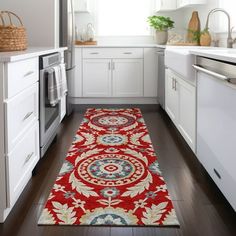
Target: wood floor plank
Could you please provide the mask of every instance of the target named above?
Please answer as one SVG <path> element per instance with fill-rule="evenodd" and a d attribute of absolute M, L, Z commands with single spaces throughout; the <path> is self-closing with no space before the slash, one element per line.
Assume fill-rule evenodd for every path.
<path fill-rule="evenodd" d="M 110 236 L 133 236 L 133 227 L 125 227 L 127 228 L 121 227 L 112 227 L 111 230 Z"/>

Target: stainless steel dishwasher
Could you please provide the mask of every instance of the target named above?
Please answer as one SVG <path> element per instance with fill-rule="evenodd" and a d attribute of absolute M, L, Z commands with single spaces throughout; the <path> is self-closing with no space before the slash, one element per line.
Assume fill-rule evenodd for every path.
<path fill-rule="evenodd" d="M 158 56 L 158 97 L 159 103 L 164 110 L 165 108 L 165 61 L 164 63 L 165 49 L 163 48 L 157 48 L 157 52 L 156 52 Z"/>
<path fill-rule="evenodd" d="M 236 163 L 236 151 L 235 153 L 236 142 L 236 64 L 219 61 L 202 57 L 197 57 L 197 64 L 192 66 L 197 70 L 197 156 L 200 161 L 208 172 L 211 177 L 235 210 L 236 210 L 236 173 L 235 169 Z"/>

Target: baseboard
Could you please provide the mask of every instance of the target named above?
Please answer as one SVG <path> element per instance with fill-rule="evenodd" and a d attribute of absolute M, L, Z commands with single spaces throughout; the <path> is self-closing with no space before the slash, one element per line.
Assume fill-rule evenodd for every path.
<path fill-rule="evenodd" d="M 153 104 L 157 105 L 158 104 L 158 100 L 156 97 L 152 98 L 142 98 L 138 97 L 140 98 L 71 98 L 71 103 L 74 104 Z"/>

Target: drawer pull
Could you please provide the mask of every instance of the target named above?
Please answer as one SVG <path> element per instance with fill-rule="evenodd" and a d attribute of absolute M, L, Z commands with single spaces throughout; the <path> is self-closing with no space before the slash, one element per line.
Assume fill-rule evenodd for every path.
<path fill-rule="evenodd" d="M 172 78 L 172 89 L 176 88 L 175 87 L 175 80 L 176 79 Z"/>
<path fill-rule="evenodd" d="M 23 165 L 27 164 L 30 160 L 34 154 L 34 152 L 33 152 L 29 154 L 28 154 Z"/>
<path fill-rule="evenodd" d="M 33 72 L 35 71 L 30 71 L 28 72 L 23 76 L 24 78 L 29 76 L 35 73 Z"/>
<path fill-rule="evenodd" d="M 98 55 L 100 53 L 96 52 L 93 52 L 89 54 L 93 55 Z"/>
<path fill-rule="evenodd" d="M 33 112 L 28 112 L 23 119 L 24 122 L 26 120 L 35 112 L 31 111 Z"/>
<path fill-rule="evenodd" d="M 222 179 L 220 174 L 219 173 L 215 168 L 214 171 L 214 172 L 219 179 Z"/>
<path fill-rule="evenodd" d="M 131 53 L 133 52 L 124 52 L 124 54 L 129 55 L 133 54 Z"/>

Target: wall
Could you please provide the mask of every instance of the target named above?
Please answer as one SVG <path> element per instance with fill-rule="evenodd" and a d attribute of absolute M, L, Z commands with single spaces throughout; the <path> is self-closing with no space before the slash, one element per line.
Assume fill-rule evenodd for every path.
<path fill-rule="evenodd" d="M 58 0 L 0 0 L 0 10 L 7 10 L 12 11 L 18 15 L 19 15 L 23 22 L 27 30 L 28 41 L 30 46 L 48 46 L 55 47 L 59 45 L 59 20 L 58 22 L 59 7 Z"/>

